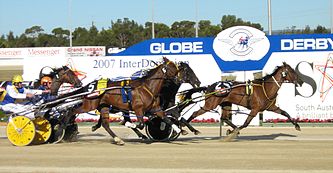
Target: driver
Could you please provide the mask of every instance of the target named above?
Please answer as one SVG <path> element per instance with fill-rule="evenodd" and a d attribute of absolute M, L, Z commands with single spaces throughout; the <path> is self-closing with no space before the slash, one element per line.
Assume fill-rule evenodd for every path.
<path fill-rule="evenodd" d="M 51 101 L 56 99 L 56 96 L 52 95 L 51 94 L 50 89 L 51 91 L 52 79 L 52 78 L 48 76 L 43 76 L 40 81 L 41 81 L 40 84 L 41 84 L 38 88 L 38 90 L 43 90 L 44 92 L 42 96 L 42 99 L 46 102 Z"/>
<path fill-rule="evenodd" d="M 6 112 L 18 113 L 18 114 L 23 112 L 27 110 L 31 105 L 32 104 L 24 104 L 24 102 L 18 103 L 17 102 L 21 100 L 30 99 L 34 97 L 36 95 L 40 95 L 49 92 L 49 90 L 41 91 L 43 90 L 36 90 L 28 89 L 24 88 L 22 83 L 23 79 L 21 75 L 14 75 L 12 79 L 11 83 L 8 84 L 6 88 L 6 93 L 3 100 L 1 104 L 1 109 Z M 35 115 L 31 114 L 33 115 L 27 115 L 27 117 L 33 119 Z"/>

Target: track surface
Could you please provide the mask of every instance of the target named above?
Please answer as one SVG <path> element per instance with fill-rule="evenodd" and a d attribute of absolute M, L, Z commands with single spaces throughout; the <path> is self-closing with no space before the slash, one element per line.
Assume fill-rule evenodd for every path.
<path fill-rule="evenodd" d="M 114 131 L 125 140 L 126 144 L 123 146 L 119 146 L 112 144 L 112 139 L 105 133 L 104 129 L 100 129 L 92 133 L 89 126 L 84 126 L 80 127 L 79 141 L 74 143 L 47 144 L 35 146 L 16 147 L 10 144 L 5 135 L 5 128 L 3 125 L 0 129 L 0 172 L 76 172 L 99 172 L 115 172 L 119 173 L 128 172 L 134 173 L 141 172 L 155 173 L 180 172 L 206 173 L 211 172 L 242 172 L 246 173 L 251 172 L 273 173 L 280 172 L 333 172 L 333 127 L 303 127 L 301 132 L 296 131 L 293 127 L 250 127 L 241 131 L 241 135 L 232 142 L 223 142 L 219 137 L 219 127 L 196 127 L 203 133 L 198 136 L 190 134 L 187 136 L 182 136 L 176 141 L 168 143 L 158 142 L 153 143 L 139 141 L 130 129 L 123 127 L 113 127 Z"/>

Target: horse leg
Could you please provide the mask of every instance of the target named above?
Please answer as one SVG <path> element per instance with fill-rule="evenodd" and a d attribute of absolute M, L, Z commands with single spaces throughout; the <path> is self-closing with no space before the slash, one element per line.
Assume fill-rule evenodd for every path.
<path fill-rule="evenodd" d="M 197 135 L 200 134 L 200 131 L 199 131 L 193 127 L 193 126 L 189 124 L 190 123 L 185 120 L 187 119 L 185 119 L 182 117 L 181 116 L 180 122 L 187 127 L 189 127 L 187 128 L 191 130 L 190 131 Z M 181 130 L 182 135 L 187 135 L 188 134 L 186 130 L 181 129 L 182 131 Z"/>
<path fill-rule="evenodd" d="M 161 111 L 160 112 L 156 112 L 156 115 L 159 116 L 162 120 L 163 121 L 169 125 L 174 129 L 176 133 L 180 133 L 181 131 L 181 129 L 171 121 L 172 120 L 168 118 L 165 114 L 165 112 Z"/>
<path fill-rule="evenodd" d="M 256 115 L 259 111 L 255 110 L 251 110 L 250 114 L 248 116 L 243 125 L 234 129 L 230 135 L 229 135 L 225 138 L 222 140 L 226 141 L 230 141 L 237 137 L 237 134 L 238 136 L 240 130 L 247 127 L 250 123 L 252 120 Z"/>
<path fill-rule="evenodd" d="M 296 130 L 301 131 L 301 129 L 299 125 L 296 121 L 293 121 L 290 115 L 285 111 L 274 105 L 272 106 L 268 109 L 268 110 L 282 115 L 288 118 L 289 121 L 294 125 Z"/>
<path fill-rule="evenodd" d="M 197 111 L 193 112 L 193 114 L 188 118 L 187 122 L 190 122 L 197 117 L 203 114 L 208 111 L 208 110 L 202 107 L 199 107 L 201 108 Z"/>
<path fill-rule="evenodd" d="M 222 101 L 223 98 L 217 97 L 212 96 L 205 100 L 205 103 L 203 107 L 200 107 L 200 109 L 194 112 L 193 113 L 189 118 L 187 121 L 188 122 L 190 122 L 195 118 L 209 111 L 214 109 L 221 103 L 222 103 L 223 99 Z"/>
<path fill-rule="evenodd" d="M 137 135 L 138 137 L 144 140 L 148 139 L 148 137 L 140 132 L 137 128 L 131 128 Z"/>
<path fill-rule="evenodd" d="M 97 123 L 97 125 L 96 123 L 93 127 L 92 125 L 92 132 L 93 132 L 100 128 L 102 124 L 102 118 L 100 114 L 100 117 Z"/>
<path fill-rule="evenodd" d="M 202 107 L 197 111 L 193 112 L 193 113 L 189 118 L 187 121 L 188 122 L 190 122 L 195 118 L 207 112 L 208 111 L 215 109 L 219 104 L 217 103 L 221 103 L 218 97 L 216 100 L 215 98 L 211 97 L 208 99 L 206 99 L 205 102 L 204 106 Z M 194 132 L 195 135 L 202 133 L 200 131 L 196 130 Z M 210 98 L 213 99 L 211 101 Z"/>
<path fill-rule="evenodd" d="M 240 130 L 247 127 L 255 116 L 256 116 L 259 111 L 257 110 L 251 110 L 251 111 L 248 116 L 243 125 L 237 128 L 236 129 Z"/>
<path fill-rule="evenodd" d="M 189 130 L 194 133 L 197 132 L 201 133 L 197 130 L 186 121 L 186 118 L 185 120 L 182 116 L 181 118 L 180 111 L 177 107 L 177 110 L 176 108 L 170 111 L 171 115 L 172 115 L 178 120 L 179 120 L 181 130 L 181 134 L 183 135 L 187 135 L 188 133 L 187 131 L 181 128 L 182 127 L 186 126 L 186 128 L 187 126 Z M 180 117 L 180 121 L 179 119 Z"/>
<path fill-rule="evenodd" d="M 237 127 L 237 126 L 233 124 L 230 120 L 230 118 L 232 114 L 230 112 L 232 111 L 230 111 L 232 104 L 230 103 L 224 103 L 220 106 L 222 107 L 222 111 L 221 120 L 223 121 L 233 129 L 232 131 L 228 129 L 227 134 L 228 135 L 232 133 L 234 129 L 238 128 Z"/>
<path fill-rule="evenodd" d="M 146 139 L 148 139 L 148 137 L 143 134 L 135 127 L 131 127 L 132 125 L 136 126 L 134 123 L 133 125 L 129 115 L 129 112 L 128 114 L 127 112 L 123 114 L 124 119 L 123 120 L 121 123 L 121 125 L 123 125 L 130 128 L 135 132 L 138 137 L 145 140 Z M 128 121 L 130 123 L 132 124 L 129 126 L 126 126 Z"/>
<path fill-rule="evenodd" d="M 238 127 L 232 123 L 229 119 L 230 118 L 227 118 L 222 115 L 222 117 L 221 117 L 224 122 L 231 127 L 232 127 L 233 130 L 228 129 L 227 131 L 227 135 L 232 134 L 230 133 L 234 133 L 232 132 Z"/>
<path fill-rule="evenodd" d="M 193 112 L 193 113 L 189 118 L 187 121 L 188 123 L 192 121 L 192 120 L 200 115 L 205 114 L 203 113 L 207 112 L 207 110 L 201 107 L 200 108 L 198 111 Z M 200 134 L 201 132 L 195 129 L 193 131 L 191 130 L 196 135 Z"/>
<path fill-rule="evenodd" d="M 143 116 L 144 118 L 144 113 L 143 109 L 137 109 L 136 108 L 135 113 L 137 117 L 137 119 L 139 123 L 140 124 L 136 125 L 136 128 L 140 129 L 141 131 L 144 127 L 144 121 Z"/>
<path fill-rule="evenodd" d="M 103 107 L 101 110 L 102 125 L 107 132 L 112 136 L 114 140 L 117 145 L 124 145 L 125 143 L 122 139 L 115 135 L 115 133 L 110 129 L 109 124 L 109 107 Z"/>

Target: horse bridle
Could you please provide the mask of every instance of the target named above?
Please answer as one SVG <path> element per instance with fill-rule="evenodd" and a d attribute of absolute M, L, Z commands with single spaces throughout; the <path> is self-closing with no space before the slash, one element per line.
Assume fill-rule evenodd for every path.
<path fill-rule="evenodd" d="M 161 70 L 162 70 L 163 74 L 163 78 L 167 79 L 168 78 L 164 76 L 166 76 L 167 69 L 166 71 L 167 66 L 171 63 L 174 63 L 172 61 L 168 61 L 165 65 L 163 62 L 163 66 Z M 179 69 L 177 65 L 178 64 L 173 64 L 175 65 L 177 70 L 177 74 L 176 79 L 179 75 L 179 74 L 178 71 L 179 73 Z"/>
<path fill-rule="evenodd" d="M 57 69 L 53 71 L 58 73 L 55 73 L 55 77 L 54 75 L 55 81 L 59 82 L 63 82 L 61 81 L 59 76 L 61 71 L 63 70 L 65 71 L 61 73 L 66 74 L 68 70 L 69 72 L 70 69 L 69 68 L 65 69 L 63 68 L 65 67 L 61 67 L 61 70 Z"/>
<path fill-rule="evenodd" d="M 282 80 L 283 78 L 282 83 L 286 83 L 284 82 L 286 77 L 287 77 L 288 73 L 288 69 L 285 69 L 285 70 L 281 72 L 282 78 Z M 273 75 L 272 77 L 277 86 L 280 88 L 281 86 L 275 78 Z"/>
<path fill-rule="evenodd" d="M 267 100 L 271 102 L 266 109 L 267 109 L 272 106 L 272 105 L 276 99 L 277 95 L 277 93 L 273 98 L 269 98 L 269 97 L 266 92 L 266 90 L 264 86 L 264 84 L 262 84 L 262 88 L 264 93 Z M 288 70 L 286 68 L 285 70 L 287 71 L 282 71 L 281 73 L 283 80 L 284 79 L 286 78 L 288 74 Z M 281 86 L 272 74 L 272 78 L 278 87 L 280 88 Z M 282 82 L 283 84 L 284 80 Z"/>

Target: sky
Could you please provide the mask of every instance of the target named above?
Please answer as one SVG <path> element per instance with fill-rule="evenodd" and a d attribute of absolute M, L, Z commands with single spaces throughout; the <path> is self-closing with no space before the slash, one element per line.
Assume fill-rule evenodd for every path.
<path fill-rule="evenodd" d="M 234 15 L 238 18 L 255 23 L 260 23 L 266 32 L 268 29 L 268 7 L 267 0 L 0 0 L 0 35 L 7 35 L 11 30 L 15 35 L 19 35 L 25 32 L 25 29 L 35 26 L 41 26 L 45 33 L 50 33 L 55 28 L 60 27 L 73 30 L 78 27 L 90 28 L 93 23 L 100 30 L 110 28 L 111 22 L 120 19 L 128 18 L 142 25 L 153 19 L 155 23 L 163 23 L 169 26 L 173 23 L 177 21 L 187 20 L 191 21 L 210 20 L 213 25 L 221 24 L 222 15 Z M 272 30 L 278 30 L 290 28 L 293 26 L 300 29 L 308 25 L 313 29 L 319 25 L 330 28 L 331 24 L 330 12 L 331 4 L 331 0 L 271 0 L 272 14 Z"/>

